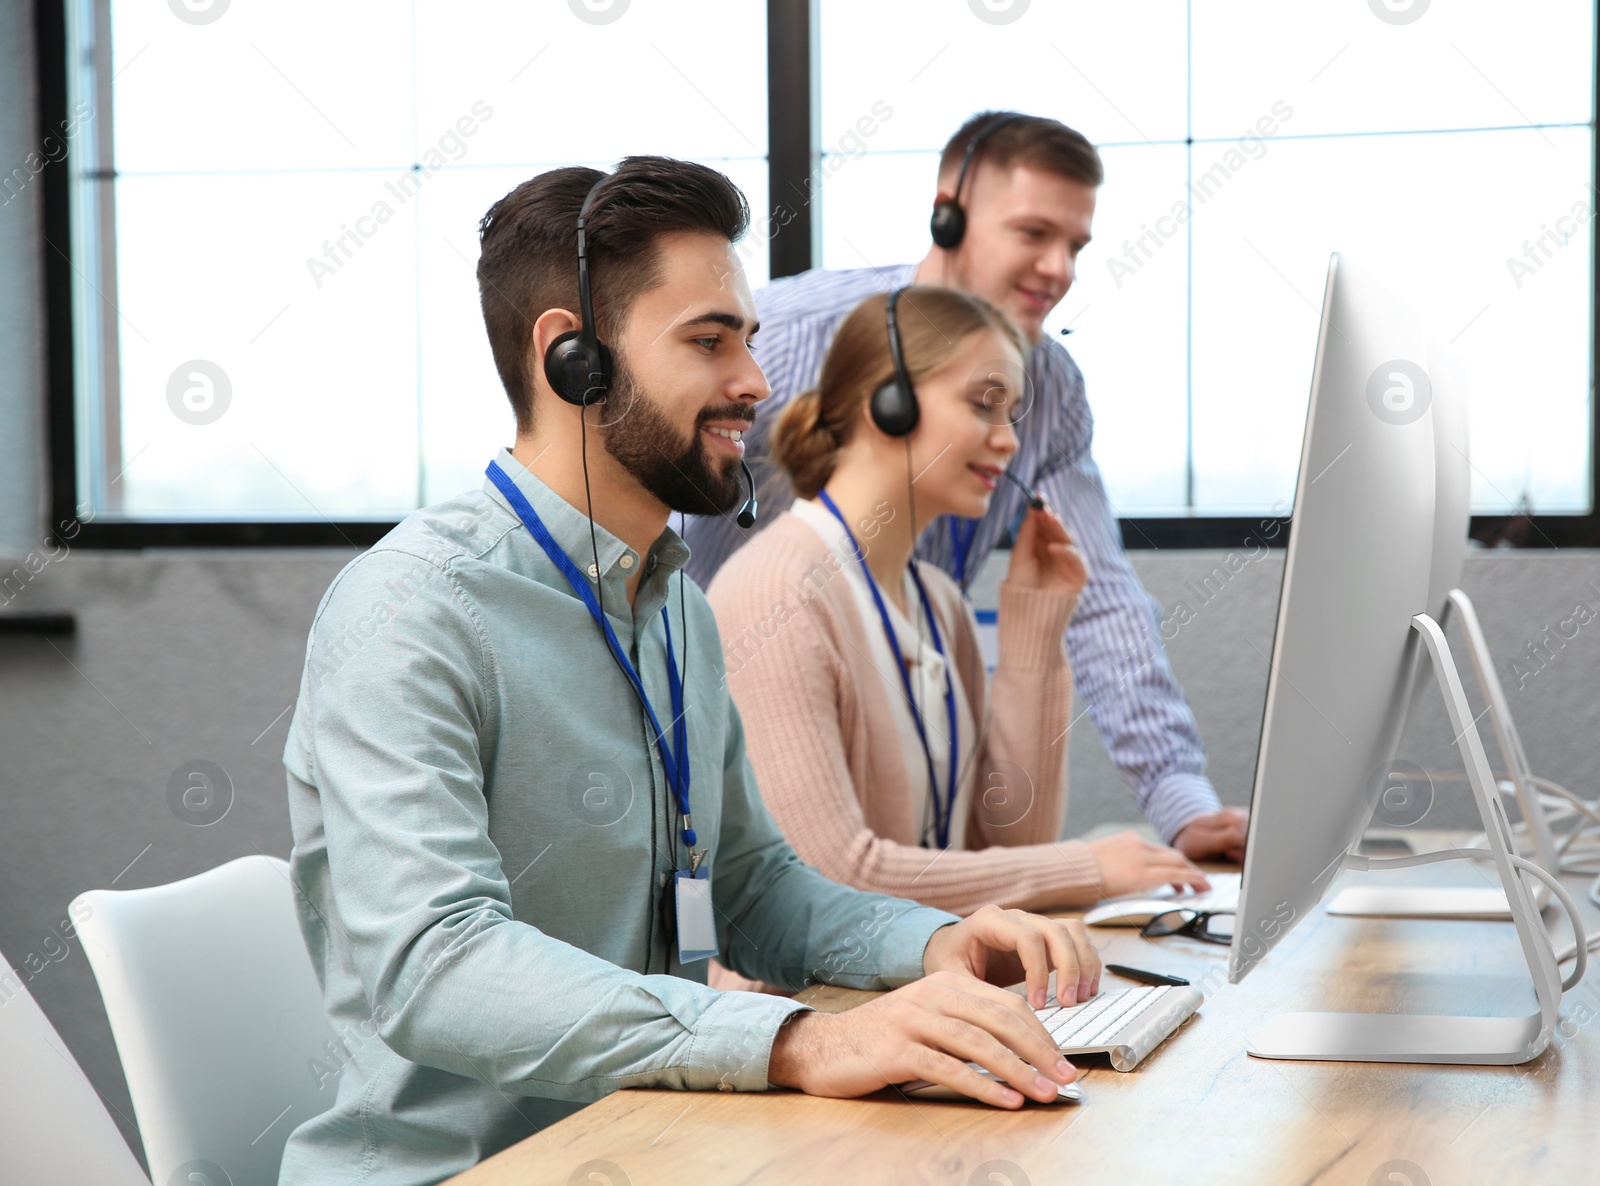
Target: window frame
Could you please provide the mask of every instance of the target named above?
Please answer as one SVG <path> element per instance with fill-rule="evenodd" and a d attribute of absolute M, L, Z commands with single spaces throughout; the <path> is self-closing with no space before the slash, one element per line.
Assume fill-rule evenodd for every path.
<path fill-rule="evenodd" d="M 395 526 L 394 520 L 77 521 L 79 456 L 76 380 L 79 354 L 74 309 L 72 170 L 57 168 L 42 174 L 49 527 L 77 546 L 109 549 L 259 547 L 369 547 Z M 814 0 L 766 0 L 768 29 L 769 200 L 775 207 L 787 204 L 795 214 L 768 243 L 771 279 L 795 274 L 815 266 L 819 249 L 812 181 L 820 164 L 819 4 Z M 1589 514 L 1472 516 L 1473 539 L 1527 548 L 1600 547 L 1600 423 L 1594 387 L 1596 340 L 1600 333 L 1600 234 L 1595 234 L 1591 267 Z M 98 0 L 34 0 L 39 135 L 42 141 L 69 117 L 68 5 L 79 5 L 79 12 L 99 12 Z M 1195 514 L 1185 517 L 1119 519 L 1124 546 L 1130 549 L 1218 549 L 1240 546 L 1273 516 L 1230 517 Z M 1590 182 L 1596 185 L 1600 139 L 1597 135 Z M 1289 531 L 1284 529 L 1269 546 L 1286 547 Z M 1600 113 L 1600 69 L 1596 70 L 1595 112 Z M 1596 22 L 1596 58 L 1600 60 L 1600 21 Z"/>

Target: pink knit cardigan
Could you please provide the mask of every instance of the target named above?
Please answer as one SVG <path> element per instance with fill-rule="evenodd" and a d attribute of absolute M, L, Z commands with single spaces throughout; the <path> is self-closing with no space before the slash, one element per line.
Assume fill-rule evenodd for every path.
<path fill-rule="evenodd" d="M 804 520 L 786 512 L 727 561 L 707 592 L 722 638 L 728 685 L 744 723 L 750 760 L 766 805 L 800 856 L 833 880 L 968 915 L 985 903 L 1031 909 L 1084 905 L 1104 896 L 1100 867 L 1084 842 L 1059 840 L 1066 806 L 1066 760 L 1073 685 L 1061 638 L 1077 597 L 1001 584 L 998 664 L 991 686 L 985 673 L 973 612 L 953 580 L 929 564 L 919 569 L 976 722 L 978 769 L 963 851 L 921 848 L 907 768 L 886 683 L 872 665 L 868 631 L 836 554 Z M 716 967 L 711 982 L 718 987 L 760 987 Z"/>

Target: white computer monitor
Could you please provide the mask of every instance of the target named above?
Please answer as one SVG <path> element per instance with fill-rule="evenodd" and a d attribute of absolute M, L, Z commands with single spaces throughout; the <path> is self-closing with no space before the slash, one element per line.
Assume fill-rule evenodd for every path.
<path fill-rule="evenodd" d="M 1371 278 L 1336 254 L 1329 265 L 1265 702 L 1230 978 L 1238 981 L 1321 899 L 1373 814 L 1366 789 L 1394 756 L 1417 654 L 1412 618 L 1430 610 L 1436 480 L 1426 336 L 1418 318 Z"/>
<path fill-rule="evenodd" d="M 1471 602 L 1459 586 L 1469 543 L 1471 474 L 1466 373 L 1459 357 L 1430 337 L 1428 345 L 1428 367 L 1432 396 L 1430 407 L 1435 445 L 1435 516 L 1428 606 L 1442 630 L 1459 621 L 1487 708 L 1487 714 L 1527 830 L 1531 856 L 1552 873 L 1560 872 L 1560 854 L 1535 786 Z M 1498 887 L 1416 886 L 1392 887 L 1367 885 L 1343 890 L 1328 905 L 1330 913 L 1409 917 L 1511 918 L 1510 905 Z M 1385 786 L 1378 790 L 1373 824 L 1404 827 L 1424 822 L 1431 810 L 1435 787 L 1424 771 L 1404 757 L 1425 697 L 1436 694 L 1436 677 L 1425 649 L 1419 647 L 1400 750 Z M 1534 887 L 1534 902 L 1543 909 L 1550 900 L 1542 884 Z"/>
<path fill-rule="evenodd" d="M 1470 523 L 1470 462 L 1466 381 L 1463 365 L 1447 348 L 1431 338 L 1427 342 L 1428 410 L 1434 444 L 1435 493 L 1427 611 L 1444 629 L 1461 594 L 1458 587 L 1468 546 Z M 1416 646 L 1408 658 L 1408 687 L 1395 757 L 1367 789 L 1374 806 L 1372 825 L 1393 828 L 1421 825 L 1433 810 L 1436 786 L 1426 770 L 1407 757 L 1408 742 L 1414 742 L 1424 697 L 1437 696 L 1437 677 L 1425 647 Z M 1474 886 L 1370 883 L 1343 889 L 1328 902 L 1328 913 L 1386 917 L 1491 919 L 1510 920 L 1511 908 L 1502 889 L 1486 883 Z M 1543 862 L 1548 854 L 1536 843 L 1534 856 Z M 1545 904 L 1541 885 L 1535 891 L 1536 905 Z M 1538 840 L 1548 835 L 1541 815 Z"/>
<path fill-rule="evenodd" d="M 1526 1018 L 1456 1018 L 1383 1015 L 1295 1014 L 1278 1018 L 1252 1043 L 1251 1053 L 1271 1057 L 1470 1062 L 1520 1062 L 1542 1049 L 1555 1018 L 1559 980 L 1526 886 L 1513 870 L 1509 832 L 1447 645 L 1433 618 L 1459 574 L 1465 531 L 1455 531 L 1465 513 L 1464 472 L 1442 473 L 1433 409 L 1430 346 L 1419 317 L 1370 275 L 1335 253 L 1329 266 L 1266 697 L 1229 975 L 1237 983 L 1318 905 L 1337 874 L 1350 863 L 1388 777 L 1425 650 L 1453 725 L 1496 862 L 1535 982 L 1542 1010 Z M 1440 436 L 1457 438 L 1456 406 L 1440 418 Z"/>

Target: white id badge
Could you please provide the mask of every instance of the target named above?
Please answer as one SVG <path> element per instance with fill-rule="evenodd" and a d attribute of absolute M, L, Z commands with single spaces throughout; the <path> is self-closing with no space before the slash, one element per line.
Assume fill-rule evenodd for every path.
<path fill-rule="evenodd" d="M 686 964 L 716 956 L 718 951 L 713 911 L 709 870 L 703 867 L 695 875 L 682 870 L 675 873 L 676 930 L 680 963 Z"/>

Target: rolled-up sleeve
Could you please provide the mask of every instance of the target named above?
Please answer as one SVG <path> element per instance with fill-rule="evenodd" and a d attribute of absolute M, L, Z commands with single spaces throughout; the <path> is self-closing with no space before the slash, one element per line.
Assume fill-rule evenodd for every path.
<path fill-rule="evenodd" d="M 624 1087 L 764 1089 L 770 1047 L 781 1023 L 804 1005 L 766 994 L 721 993 L 686 977 L 634 973 L 516 918 L 500 852 L 491 837 L 482 755 L 496 744 L 493 661 L 472 602 L 449 572 L 402 552 L 374 552 L 350 567 L 326 600 L 313 634 L 305 684 L 311 723 L 304 755 L 321 804 L 331 914 L 322 923 L 337 928 L 385 1044 L 405 1059 L 495 1085 L 508 1092 L 584 1102 Z M 721 844 L 713 884 L 723 947 L 768 979 L 799 985 L 813 979 L 880 989 L 918 978 L 927 937 L 954 916 L 838 886 L 798 860 L 755 795 L 736 714 L 730 720 Z M 391 629 L 382 607 L 398 601 L 405 628 Z"/>
<path fill-rule="evenodd" d="M 855 889 L 826 878 L 816 867 L 802 862 L 778 827 L 759 792 L 747 753 L 741 721 L 731 697 L 725 697 L 729 721 L 724 782 L 722 851 L 714 878 L 723 961 L 742 975 L 794 990 L 818 982 L 853 988 L 880 989 L 897 987 L 922 977 L 925 946 L 935 930 L 960 920 L 953 914 L 898 897 Z"/>

